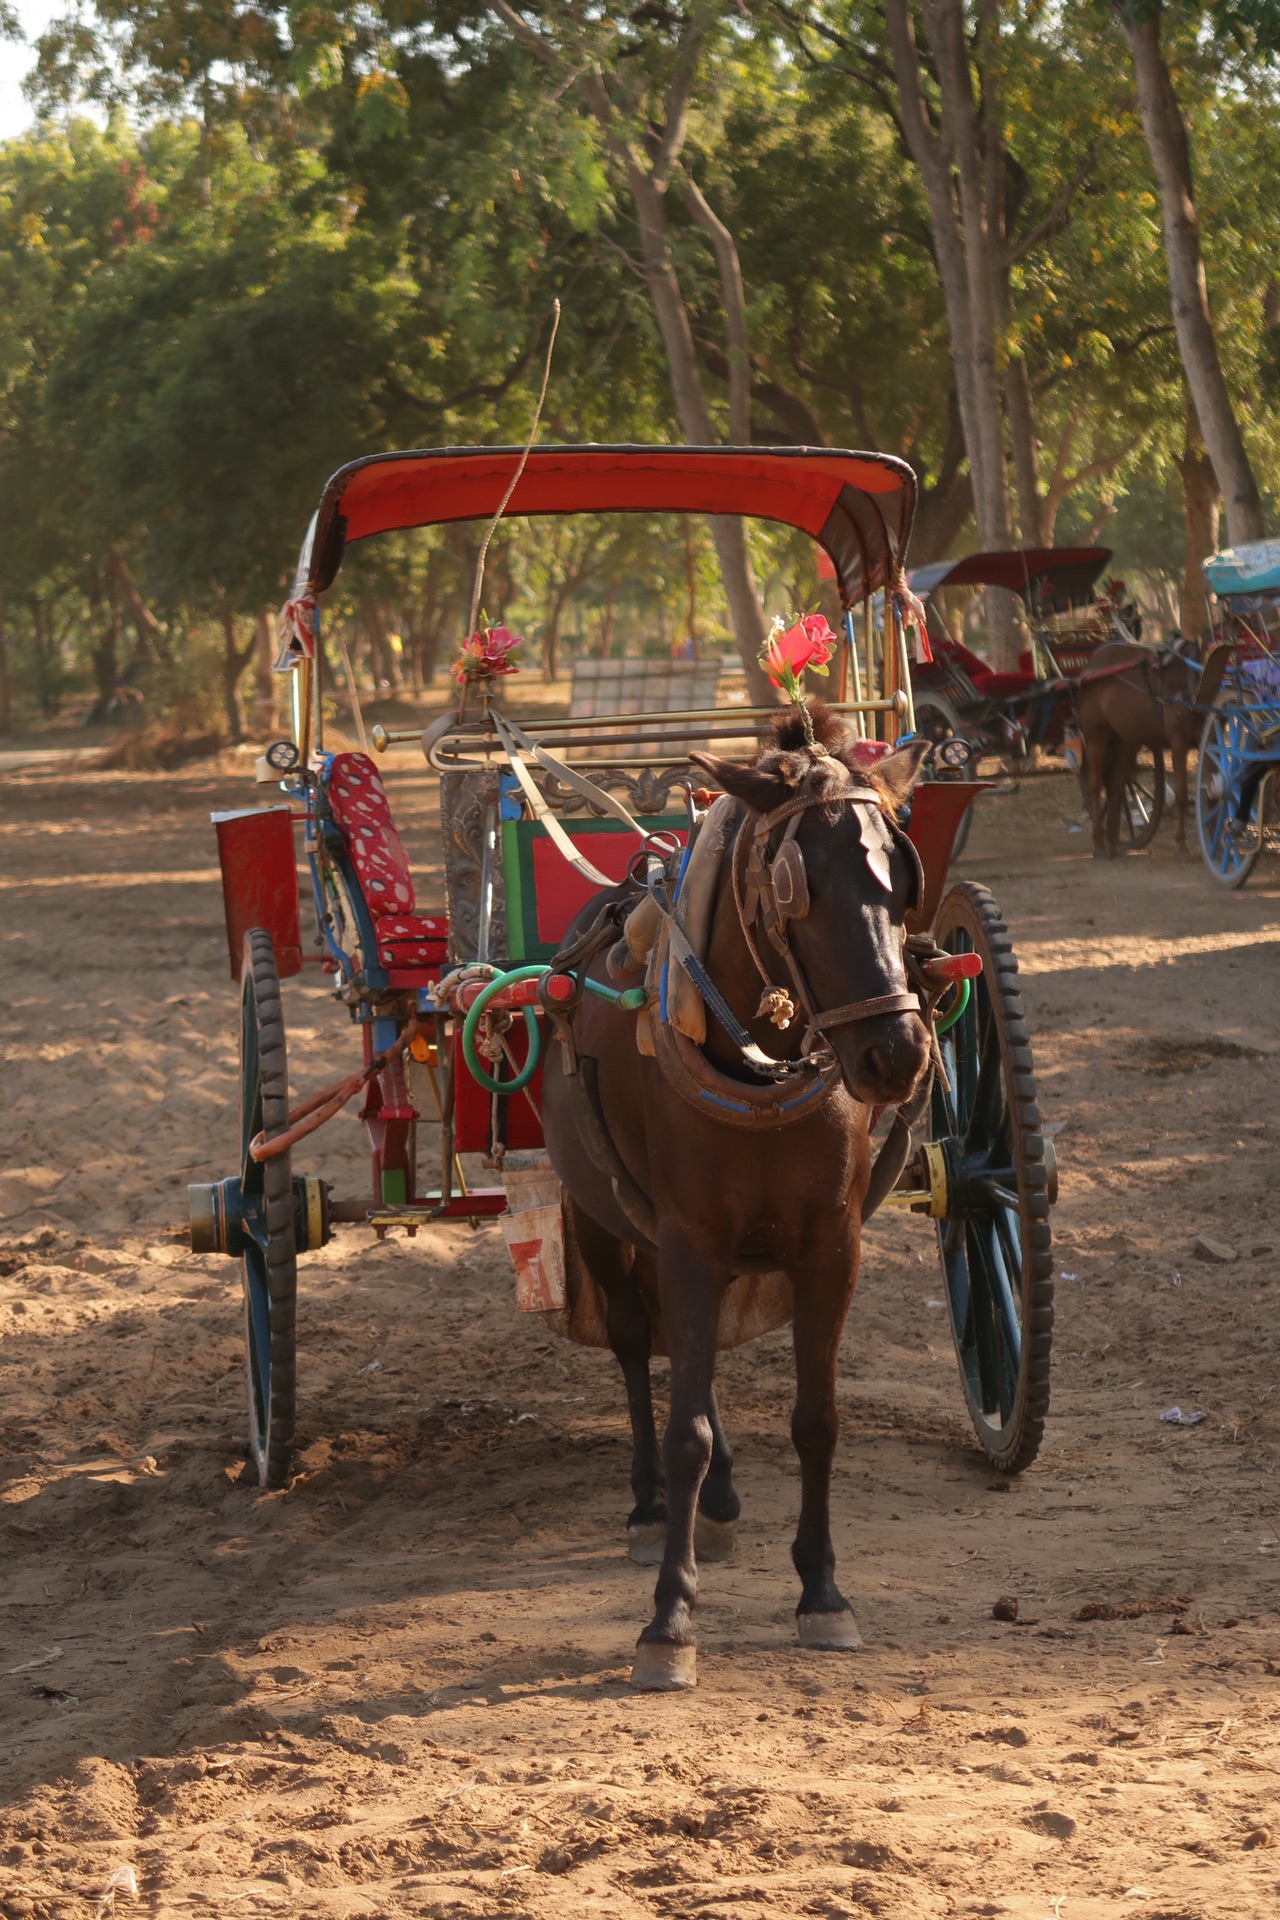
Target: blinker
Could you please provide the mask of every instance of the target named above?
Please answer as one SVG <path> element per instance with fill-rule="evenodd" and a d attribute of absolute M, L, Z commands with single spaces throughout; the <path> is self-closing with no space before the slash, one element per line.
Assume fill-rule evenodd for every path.
<path fill-rule="evenodd" d="M 810 900 L 803 852 L 794 838 L 787 838 L 779 849 L 770 866 L 770 876 L 779 916 L 782 920 L 803 919 L 810 911 Z"/>

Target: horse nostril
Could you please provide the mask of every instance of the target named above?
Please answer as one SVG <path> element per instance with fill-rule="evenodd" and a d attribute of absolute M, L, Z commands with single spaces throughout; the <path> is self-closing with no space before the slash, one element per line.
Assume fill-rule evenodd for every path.
<path fill-rule="evenodd" d="M 880 1050 L 873 1045 L 865 1051 L 864 1058 L 864 1068 L 874 1078 L 878 1080 L 884 1077 L 888 1069 L 888 1063 Z"/>

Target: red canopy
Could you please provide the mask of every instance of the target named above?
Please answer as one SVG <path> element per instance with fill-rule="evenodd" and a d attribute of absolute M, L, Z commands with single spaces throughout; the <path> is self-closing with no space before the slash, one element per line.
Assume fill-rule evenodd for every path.
<path fill-rule="evenodd" d="M 804 448 L 590 446 L 534 448 L 505 512 L 509 515 L 666 511 L 748 516 L 780 522 L 809 533 L 831 556 L 845 605 L 885 584 L 902 564 L 915 507 L 916 481 L 911 467 L 890 455 Z M 298 586 L 318 593 L 333 584 L 347 544 L 381 533 L 452 521 L 488 519 L 495 513 L 520 461 L 520 448 L 445 449 L 374 455 L 341 468 L 328 483 L 300 559 Z"/>
<path fill-rule="evenodd" d="M 995 551 L 976 554 L 954 562 L 943 561 L 913 570 L 910 579 L 911 588 L 924 599 L 941 588 L 994 585 L 1018 593 L 1029 608 L 1035 603 L 1045 611 L 1062 611 L 1090 600 L 1095 583 L 1111 558 L 1112 550 L 1099 548 L 1077 549 L 1057 548 Z"/>

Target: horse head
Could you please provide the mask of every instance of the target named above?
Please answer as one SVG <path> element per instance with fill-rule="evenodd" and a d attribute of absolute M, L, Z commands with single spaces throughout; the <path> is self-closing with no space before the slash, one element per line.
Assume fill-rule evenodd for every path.
<path fill-rule="evenodd" d="M 690 756 L 747 810 L 730 851 L 743 933 L 774 985 L 795 991 L 808 1020 L 808 1043 L 826 1040 L 839 1060 L 845 1081 L 854 1097 L 869 1104 L 898 1104 L 910 1097 L 929 1065 L 930 1037 L 908 990 L 904 964 L 905 916 L 919 901 L 922 879 L 918 860 L 897 819 L 920 774 L 930 743 L 917 739 L 868 766 L 858 763 L 854 739 L 837 715 L 815 700 L 809 707 L 815 742 L 809 743 L 800 713 L 780 715 L 749 766 L 698 753 Z"/>

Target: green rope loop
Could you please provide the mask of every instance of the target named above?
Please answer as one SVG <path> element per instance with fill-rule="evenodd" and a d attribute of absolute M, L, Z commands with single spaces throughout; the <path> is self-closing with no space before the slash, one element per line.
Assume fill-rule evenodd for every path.
<path fill-rule="evenodd" d="M 490 1002 L 501 989 L 516 982 L 546 974 L 546 966 L 538 965 L 519 968 L 498 975 L 485 986 L 467 1013 L 463 1028 L 462 1043 L 464 1060 L 474 1080 L 489 1093 L 509 1096 L 528 1086 L 536 1072 L 541 1054 L 541 1030 L 533 1008 L 522 1008 L 529 1042 L 528 1056 L 524 1065 L 511 1080 L 505 1081 L 489 1074 L 481 1064 L 476 1049 L 476 1039 L 479 1021 Z"/>
<path fill-rule="evenodd" d="M 954 1027 L 967 1009 L 971 995 L 971 981 L 967 978 L 963 978 L 956 984 L 959 989 L 954 1004 L 946 1014 L 935 1019 L 935 1030 L 938 1036 L 943 1036 Z"/>
<path fill-rule="evenodd" d="M 507 1096 L 520 1091 L 530 1083 L 536 1072 L 541 1053 L 542 1035 L 536 1012 L 531 1008 L 522 1009 L 529 1037 L 529 1053 L 525 1064 L 513 1079 L 505 1081 L 489 1074 L 480 1061 L 475 1044 L 480 1018 L 494 997 L 505 987 L 528 979 L 545 977 L 551 970 L 544 965 L 528 965 L 498 974 L 487 983 L 466 1015 L 462 1036 L 464 1060 L 473 1078 L 485 1091 Z M 582 982 L 586 990 L 625 1011 L 638 1011 L 647 1004 L 647 993 L 643 987 L 618 990 L 588 978 Z"/>

